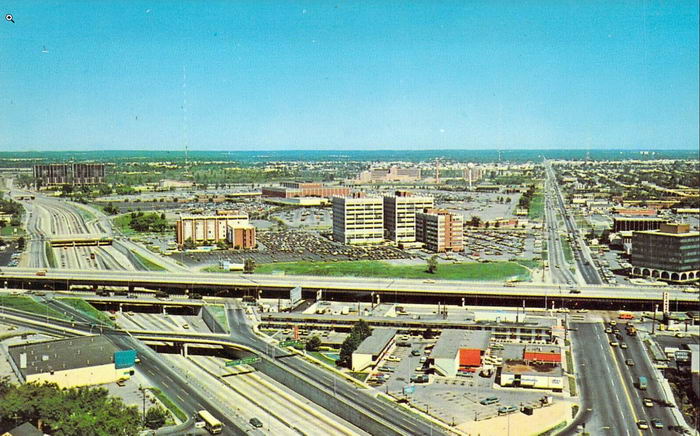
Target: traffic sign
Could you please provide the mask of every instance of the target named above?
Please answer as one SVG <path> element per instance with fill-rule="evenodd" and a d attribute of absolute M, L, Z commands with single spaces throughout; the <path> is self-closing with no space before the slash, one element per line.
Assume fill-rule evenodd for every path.
<path fill-rule="evenodd" d="M 255 363 L 260 361 L 261 359 L 258 357 L 249 357 L 247 358 L 239 359 L 235 360 L 227 361 L 225 365 L 226 367 L 236 366 Z"/>
<path fill-rule="evenodd" d="M 403 387 L 403 394 L 406 395 L 411 394 L 415 392 L 415 385 L 408 385 Z"/>
<path fill-rule="evenodd" d="M 286 341 L 282 341 L 278 344 L 282 347 L 294 346 L 298 344 L 298 341 L 294 340 L 284 340 Z"/>

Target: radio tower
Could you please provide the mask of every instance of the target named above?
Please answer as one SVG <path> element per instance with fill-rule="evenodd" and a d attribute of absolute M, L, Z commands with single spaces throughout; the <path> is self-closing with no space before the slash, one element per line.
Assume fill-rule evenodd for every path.
<path fill-rule="evenodd" d="M 436 184 L 440 185 L 440 163 L 439 158 L 436 158 L 436 174 L 435 178 Z"/>

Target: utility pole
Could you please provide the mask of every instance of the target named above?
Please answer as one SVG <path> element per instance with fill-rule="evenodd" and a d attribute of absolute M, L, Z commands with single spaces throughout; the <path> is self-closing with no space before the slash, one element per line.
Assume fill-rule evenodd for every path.
<path fill-rule="evenodd" d="M 658 309 L 658 304 L 656 304 L 655 306 L 654 304 L 654 309 L 652 323 L 652 330 L 651 334 L 654 335 L 655 333 L 656 318 L 656 314 Z"/>

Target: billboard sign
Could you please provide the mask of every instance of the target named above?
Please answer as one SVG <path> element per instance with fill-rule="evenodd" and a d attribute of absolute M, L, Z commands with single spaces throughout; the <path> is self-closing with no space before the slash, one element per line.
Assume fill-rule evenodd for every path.
<path fill-rule="evenodd" d="M 293 306 L 294 305 L 300 301 L 301 301 L 302 297 L 302 288 L 299 286 L 296 287 L 290 290 L 290 302 Z"/>
<path fill-rule="evenodd" d="M 136 350 L 131 349 L 129 350 L 116 351 L 114 354 L 115 369 L 120 369 L 134 367 L 137 355 Z"/>

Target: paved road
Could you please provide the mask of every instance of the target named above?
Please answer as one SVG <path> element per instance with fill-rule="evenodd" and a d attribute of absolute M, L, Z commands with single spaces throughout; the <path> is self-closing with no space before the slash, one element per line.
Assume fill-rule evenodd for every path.
<path fill-rule="evenodd" d="M 581 390 L 580 395 L 582 399 L 581 406 L 582 413 L 574 424 L 585 424 L 586 430 L 595 435 L 619 435 L 632 436 L 640 433 L 636 428 L 636 412 L 628 394 L 628 389 L 620 372 L 620 367 L 611 351 L 607 336 L 601 323 L 572 323 L 571 326 L 579 330 L 571 332 L 576 368 L 577 377 Z"/>
<path fill-rule="evenodd" d="M 367 414 L 378 420 L 385 421 L 397 428 L 404 434 L 418 435 L 443 434 L 441 430 L 415 418 L 407 413 L 401 411 L 386 403 L 375 398 L 331 374 L 326 370 L 320 369 L 299 357 L 294 356 L 278 361 L 293 370 L 310 378 L 330 392 L 349 401 Z M 248 346 L 263 354 L 275 353 L 286 354 L 286 351 L 277 349 L 263 341 L 253 333 L 249 326 L 243 309 L 229 304 L 227 309 L 231 331 L 231 337 L 241 344 Z"/>

